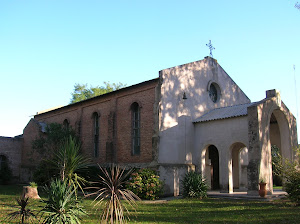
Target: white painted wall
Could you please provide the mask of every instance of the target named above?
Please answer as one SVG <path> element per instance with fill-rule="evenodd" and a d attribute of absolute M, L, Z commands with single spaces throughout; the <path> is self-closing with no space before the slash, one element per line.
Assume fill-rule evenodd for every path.
<path fill-rule="evenodd" d="M 195 136 L 199 136 L 195 139 L 194 146 L 195 144 L 194 153 L 194 158 L 193 162 L 207 179 L 210 180 L 209 167 L 207 163 L 207 155 L 206 150 L 209 145 L 213 145 L 217 147 L 219 154 L 219 161 L 220 187 L 222 192 L 229 192 L 229 186 L 232 192 L 233 185 L 230 173 L 232 174 L 231 151 L 233 145 L 237 143 L 241 143 L 247 147 L 248 147 L 248 120 L 246 115 L 241 117 L 231 118 L 207 122 L 197 123 L 195 125 Z"/>
<path fill-rule="evenodd" d="M 160 113 L 159 136 L 160 136 L 159 151 L 159 163 L 178 164 L 192 164 L 195 160 L 195 156 L 193 151 L 194 147 L 194 138 L 199 139 L 204 139 L 211 138 L 211 133 L 205 137 L 194 133 L 194 126 L 192 121 L 215 108 L 247 103 L 251 102 L 248 98 L 214 59 L 207 57 L 202 60 L 178 66 L 160 71 L 160 77 L 162 81 L 161 90 Z M 221 92 L 220 100 L 216 103 L 212 102 L 209 96 L 208 85 L 211 81 L 216 82 L 220 86 Z M 184 100 L 182 99 L 184 91 L 188 99 Z"/>

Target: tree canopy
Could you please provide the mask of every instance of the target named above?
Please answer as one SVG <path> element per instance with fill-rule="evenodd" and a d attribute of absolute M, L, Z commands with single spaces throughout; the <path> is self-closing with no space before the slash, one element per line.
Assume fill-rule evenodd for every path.
<path fill-rule="evenodd" d="M 74 85 L 74 91 L 71 93 L 72 97 L 70 102 L 71 104 L 97 96 L 105 94 L 122 88 L 126 87 L 126 84 L 120 83 L 121 82 L 117 83 L 104 82 L 103 84 L 105 85 L 101 86 L 90 86 L 90 88 L 89 89 L 87 84 L 78 84 L 78 83 Z"/>

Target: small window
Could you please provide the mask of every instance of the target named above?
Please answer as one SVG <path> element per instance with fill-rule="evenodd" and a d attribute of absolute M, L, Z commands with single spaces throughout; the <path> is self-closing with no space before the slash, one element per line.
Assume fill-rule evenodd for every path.
<path fill-rule="evenodd" d="M 140 108 L 138 103 L 133 103 L 131 109 L 132 107 L 132 155 L 139 155 L 140 153 Z"/>
<path fill-rule="evenodd" d="M 213 102 L 215 103 L 219 101 L 221 93 L 220 95 L 220 88 L 217 83 L 211 83 L 208 90 L 209 92 L 209 96 L 212 101 Z"/>
<path fill-rule="evenodd" d="M 98 113 L 94 113 L 93 116 L 93 131 L 94 147 L 94 157 L 98 157 L 99 145 L 99 118 Z"/>

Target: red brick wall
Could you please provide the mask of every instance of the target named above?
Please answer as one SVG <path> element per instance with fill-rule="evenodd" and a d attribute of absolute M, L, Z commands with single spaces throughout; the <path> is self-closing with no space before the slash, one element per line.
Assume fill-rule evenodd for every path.
<path fill-rule="evenodd" d="M 120 163 L 133 163 L 137 162 L 139 163 L 152 162 L 152 140 L 154 120 L 153 113 L 153 107 L 155 99 L 154 88 L 136 93 L 133 95 L 125 95 L 121 97 L 117 100 L 117 108 L 116 117 L 118 125 L 117 126 L 117 154 L 117 158 Z M 131 109 L 131 105 L 135 102 L 139 103 L 140 109 L 140 134 L 141 142 L 140 155 L 136 155 L 132 156 L 132 152 L 131 145 L 132 147 L 131 138 L 132 133 L 131 130 L 132 118 Z"/>
<path fill-rule="evenodd" d="M 39 154 L 35 152 L 32 148 L 32 141 L 44 134 L 41 132 L 41 128 L 36 120 L 33 119 L 32 118 L 24 129 L 23 134 L 23 147 L 21 161 L 22 159 L 22 167 L 25 168 L 35 167 L 39 163 L 41 159 Z"/>
<path fill-rule="evenodd" d="M 152 149 L 152 140 L 154 124 L 154 116 L 153 111 L 155 100 L 155 88 L 159 80 L 156 79 L 133 86 L 129 87 L 91 99 L 35 116 L 36 120 L 41 122 L 50 123 L 56 122 L 62 124 L 65 119 L 69 121 L 71 126 L 79 133 L 82 143 L 83 152 L 91 158 L 94 163 L 105 163 L 109 162 L 126 163 L 149 163 L 153 160 Z M 140 112 L 141 130 L 141 142 L 140 155 L 131 156 L 131 112 L 130 107 L 136 101 L 141 108 Z M 94 155 L 93 116 L 96 111 L 99 116 L 99 124 L 100 128 L 99 137 L 99 150 L 97 159 Z M 110 142 L 113 147 L 114 155 L 109 154 L 107 146 Z M 32 137 L 27 136 L 32 139 Z"/>
<path fill-rule="evenodd" d="M 23 138 L 19 137 L 12 138 L 8 137 L 0 137 L 0 155 L 1 155 L 5 156 L 8 160 L 8 164 L 12 171 L 13 176 L 18 180 L 19 178 L 19 173 L 21 162 L 21 152 L 23 144 Z"/>

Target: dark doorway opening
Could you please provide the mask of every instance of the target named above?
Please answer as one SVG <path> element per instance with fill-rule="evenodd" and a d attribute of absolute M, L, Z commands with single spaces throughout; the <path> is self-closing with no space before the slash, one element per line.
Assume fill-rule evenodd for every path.
<path fill-rule="evenodd" d="M 219 178 L 219 156 L 217 148 L 213 145 L 212 145 L 208 147 L 209 154 L 209 158 L 211 162 L 211 188 L 212 190 L 216 190 L 220 189 Z"/>

